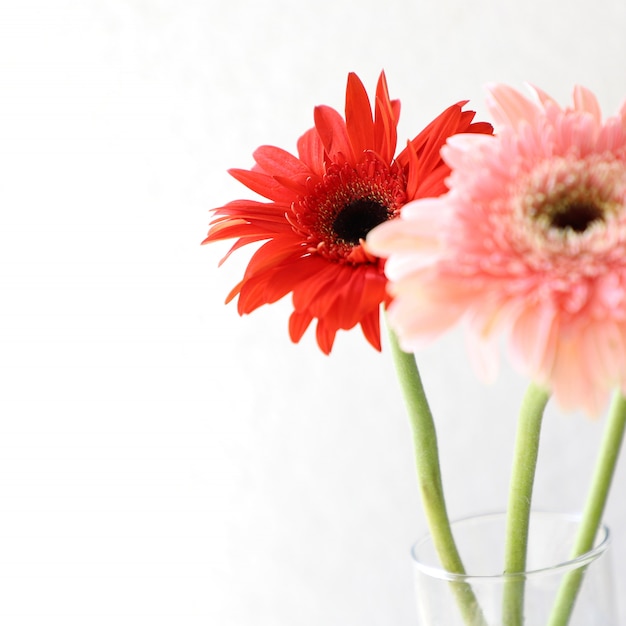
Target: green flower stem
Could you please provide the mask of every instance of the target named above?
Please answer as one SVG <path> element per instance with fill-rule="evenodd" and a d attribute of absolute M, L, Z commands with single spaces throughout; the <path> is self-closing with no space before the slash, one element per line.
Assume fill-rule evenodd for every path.
<path fill-rule="evenodd" d="M 612 404 L 590 488 L 571 555 L 575 559 L 593 548 L 597 532 L 600 526 L 619 455 L 626 428 L 626 400 L 622 394 L 616 394 Z M 578 568 L 567 574 L 562 582 L 549 622 L 549 626 L 564 626 L 568 624 L 583 577 L 583 568 Z"/>
<path fill-rule="evenodd" d="M 446 571 L 457 574 L 466 574 L 452 532 L 445 502 L 441 477 L 437 438 L 432 414 L 424 390 L 414 356 L 405 352 L 400 348 L 395 334 L 390 330 L 390 341 L 394 363 L 405 401 L 412 431 L 418 483 L 431 536 L 443 567 Z M 487 625 L 471 587 L 467 583 L 451 582 L 452 588 L 465 622 L 469 626 L 483 626 Z"/>
<path fill-rule="evenodd" d="M 549 393 L 543 388 L 531 382 L 521 404 L 517 429 L 507 514 L 505 549 L 505 573 L 510 574 L 524 572 L 526 568 L 526 559 L 532 495 L 539 445 L 542 420 L 545 407 L 549 398 Z M 522 626 L 524 622 L 524 577 L 511 577 L 504 586 L 503 607 L 503 626 Z"/>

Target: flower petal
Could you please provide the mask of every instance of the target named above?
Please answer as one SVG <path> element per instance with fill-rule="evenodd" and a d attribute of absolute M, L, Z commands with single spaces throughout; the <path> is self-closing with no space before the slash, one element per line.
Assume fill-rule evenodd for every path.
<path fill-rule="evenodd" d="M 268 199 L 278 202 L 291 202 L 294 197 L 293 191 L 286 188 L 273 177 L 263 173 L 259 172 L 234 168 L 229 170 L 230 175 L 253 191 Z"/>
<path fill-rule="evenodd" d="M 487 86 L 488 91 L 486 102 L 488 108 L 495 121 L 496 126 L 511 127 L 517 129 L 520 124 L 525 123 L 533 123 L 541 113 L 541 109 L 534 103 L 529 100 L 516 90 L 504 84 L 492 84 Z"/>
<path fill-rule="evenodd" d="M 289 319 L 289 331 L 290 339 L 295 343 L 299 342 L 308 328 L 314 317 L 307 311 L 300 312 L 294 310 Z"/>
<path fill-rule="evenodd" d="M 355 163 L 355 159 L 347 130 L 346 125 L 339 113 L 330 107 L 322 105 L 316 107 L 314 111 L 315 126 L 325 150 L 331 160 L 341 162 L 342 158 L 353 164 Z"/>
<path fill-rule="evenodd" d="M 363 238 L 379 219 L 392 219 L 398 216 L 407 198 L 406 181 L 410 181 L 410 198 L 443 193 L 449 169 L 438 152 L 449 135 L 455 132 L 492 132 L 489 125 L 472 123 L 473 113 L 456 104 L 430 124 L 407 148 L 406 157 L 394 161 L 400 105 L 399 101 L 390 99 L 385 76 L 383 71 L 378 78 L 373 113 L 371 102 L 361 81 L 354 73 L 349 75 L 346 88 L 345 121 L 334 108 L 319 105 L 314 111 L 314 127 L 299 137 L 296 156 L 275 146 L 263 145 L 254 152 L 255 164 L 251 170 L 233 169 L 229 173 L 247 187 L 271 201 L 237 200 L 216 209 L 204 243 L 236 239 L 227 255 L 251 243 L 262 243 L 251 256 L 242 280 L 229 292 L 228 301 L 238 296 L 237 310 L 241 314 L 246 314 L 265 304 L 273 303 L 291 293 L 293 309 L 289 322 L 289 335 L 298 342 L 315 319 L 317 342 L 324 353 L 330 352 L 338 331 L 360 326 L 365 337 L 376 349 L 380 349 L 380 306 L 391 303 L 384 271 L 385 261 L 371 252 Z M 363 218 L 363 224 L 356 223 L 354 230 L 338 233 L 337 218 L 347 208 L 351 221 Z M 431 215 L 429 221 L 433 229 L 441 218 Z"/>
<path fill-rule="evenodd" d="M 348 81 L 346 93 L 346 104 L 345 108 L 346 124 L 347 131 L 354 155 L 358 158 L 366 150 L 371 149 L 374 145 L 374 122 L 372 118 L 371 104 L 364 86 L 358 77 L 354 73 L 350 73 L 348 77 Z"/>
<path fill-rule="evenodd" d="M 327 355 L 331 352 L 337 332 L 336 328 L 328 326 L 324 318 L 318 320 L 316 328 L 316 339 L 319 346 L 323 353 Z"/>
<path fill-rule="evenodd" d="M 380 328 L 380 313 L 376 310 L 362 318 L 360 325 L 364 335 L 367 340 L 376 350 L 381 351 L 382 347 L 381 345 Z"/>
<path fill-rule="evenodd" d="M 397 142 L 397 126 L 400 115 L 400 102 L 397 100 L 391 100 L 389 95 L 386 78 L 384 72 L 381 72 L 377 86 L 375 105 L 375 132 L 374 149 L 383 161 L 391 163 L 395 153 Z"/>
<path fill-rule="evenodd" d="M 266 174 L 294 179 L 298 181 L 304 180 L 313 173 L 302 161 L 285 150 L 272 146 L 261 146 L 254 151 L 253 156 L 256 162 L 263 170 Z"/>
<path fill-rule="evenodd" d="M 451 191 L 430 201 L 422 200 L 404 206 L 399 219 L 372 230 L 367 243 L 372 252 L 386 258 L 385 271 L 392 300 L 388 317 L 405 348 L 418 348 L 462 320 L 467 324 L 468 344 L 481 368 L 492 374 L 495 338 L 506 334 L 509 355 L 517 367 L 537 383 L 549 387 L 563 409 L 583 408 L 591 414 L 602 408 L 612 388 L 626 390 L 626 136 L 625 110 L 603 122 L 597 99 L 587 88 L 575 87 L 572 106 L 563 108 L 538 88 L 534 103 L 509 86 L 495 85 L 490 88 L 489 107 L 502 131 L 494 137 L 454 134 L 440 151 L 451 170 L 446 182 Z M 407 164 L 422 156 L 418 148 L 404 152 Z M 430 152 L 431 176 L 435 154 Z"/>
<path fill-rule="evenodd" d="M 324 172 L 324 146 L 317 131 L 314 127 L 300 137 L 297 143 L 299 157 L 317 176 L 322 176 Z"/>
<path fill-rule="evenodd" d="M 595 124 L 599 126 L 602 122 L 602 115 L 599 103 L 595 95 L 588 89 L 580 85 L 576 85 L 573 92 L 574 108 L 578 111 L 590 113 L 594 120 Z"/>

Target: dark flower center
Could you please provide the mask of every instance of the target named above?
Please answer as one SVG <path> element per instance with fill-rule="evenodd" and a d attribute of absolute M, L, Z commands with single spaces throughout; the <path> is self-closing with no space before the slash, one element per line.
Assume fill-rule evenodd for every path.
<path fill-rule="evenodd" d="M 584 202 L 573 202 L 567 206 L 564 210 L 556 212 L 550 216 L 550 226 L 560 230 L 570 229 L 575 232 L 580 233 L 584 232 L 592 223 L 603 220 L 603 213 L 602 209 L 592 203 Z"/>
<path fill-rule="evenodd" d="M 389 218 L 389 209 L 378 201 L 367 198 L 359 198 L 346 205 L 337 215 L 333 222 L 332 227 L 337 237 L 347 243 L 355 245 L 359 243 L 360 240 L 365 239 L 367 235 L 372 229 L 385 221 Z"/>
<path fill-rule="evenodd" d="M 625 185 L 624 164 L 603 155 L 582 159 L 577 159 L 567 156 L 550 158 L 539 164 L 522 184 L 520 197 L 522 214 L 532 223 L 531 232 L 536 233 L 541 241 L 561 242 L 569 246 L 568 250 L 574 251 L 591 237 L 595 238 L 622 209 Z"/>
<path fill-rule="evenodd" d="M 324 174 L 315 184 L 309 184 L 308 193 L 298 198 L 292 205 L 288 218 L 295 231 L 305 239 L 307 252 L 321 255 L 330 260 L 337 262 L 362 263 L 368 254 L 361 245 L 371 230 L 380 224 L 399 215 L 400 209 L 407 202 L 405 177 L 401 168 L 394 163 L 389 165 L 381 161 L 376 155 L 368 153 L 355 165 L 348 163 L 332 163 L 328 165 Z"/>

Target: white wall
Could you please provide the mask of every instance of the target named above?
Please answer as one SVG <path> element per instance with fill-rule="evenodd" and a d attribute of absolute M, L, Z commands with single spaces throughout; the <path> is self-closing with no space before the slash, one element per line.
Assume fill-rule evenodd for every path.
<path fill-rule="evenodd" d="M 201 247 L 211 208 L 249 193 L 225 174 L 228 167 L 250 167 L 252 149 L 266 142 L 293 150 L 296 138 L 312 124 L 312 106 L 323 102 L 341 108 L 347 71 L 357 71 L 372 91 L 380 69 L 386 69 L 392 95 L 404 101 L 400 137 L 407 138 L 453 101 L 469 98 L 480 112 L 485 81 L 534 82 L 564 100 L 576 81 L 595 89 L 608 114 L 626 97 L 626 5 L 620 0 L 581 1 L 409 0 L 300 0 L 1 0 L 0 9 L 0 621 L 3 625 L 228 626 L 408 626 L 415 623 L 408 546 L 426 530 L 415 487 L 408 430 L 388 353 L 376 354 L 356 332 L 339 335 L 331 358 L 318 352 L 311 333 L 296 347 L 287 339 L 288 302 L 240 319 L 222 300 L 245 266 L 246 252 L 218 270 L 216 264 L 227 246 Z M 453 516 L 504 507 L 516 408 L 526 382 L 506 369 L 495 387 L 483 388 L 469 369 L 460 335 L 453 335 L 419 357 L 440 429 L 445 480 Z M 579 509 L 602 425 L 548 411 L 535 500 L 540 508 Z M 626 465 L 621 463 L 609 511 L 619 586 L 626 585 Z"/>

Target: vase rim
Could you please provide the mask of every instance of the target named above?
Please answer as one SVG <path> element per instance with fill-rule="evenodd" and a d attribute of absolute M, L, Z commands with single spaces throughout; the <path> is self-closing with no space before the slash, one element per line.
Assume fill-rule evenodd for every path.
<path fill-rule="evenodd" d="M 429 532 L 411 546 L 411 556 L 414 566 L 422 573 L 434 578 L 455 582 L 485 581 L 498 579 L 503 580 L 525 579 L 538 577 L 547 574 L 553 574 L 579 568 L 593 561 L 606 551 L 611 541 L 611 534 L 608 526 L 602 523 L 598 529 L 596 543 L 593 548 L 579 556 L 548 566 L 517 573 L 481 574 L 462 574 L 450 572 L 439 566 L 424 563 L 417 558 L 416 552 L 419 547 L 431 539 Z M 569 522 L 579 522 L 582 514 L 551 511 L 533 510 L 530 516 L 537 518 L 559 517 Z M 452 521 L 452 526 L 464 524 L 481 519 L 506 517 L 506 512 L 496 511 L 495 512 L 470 515 Z"/>

